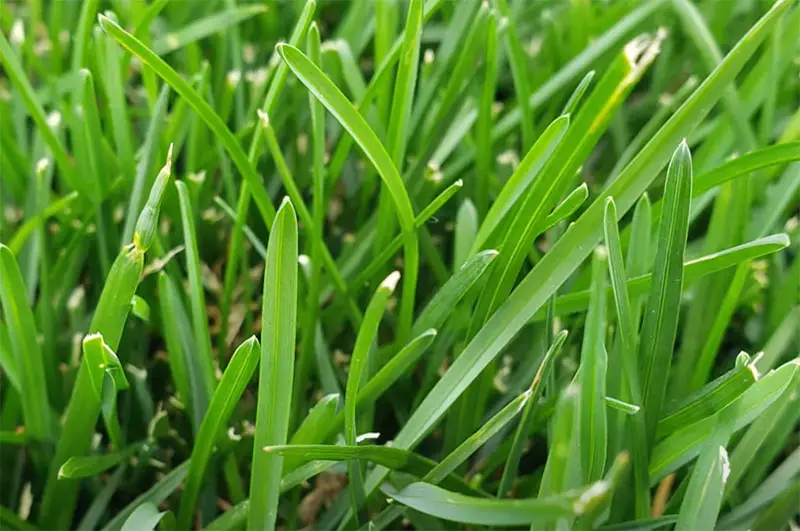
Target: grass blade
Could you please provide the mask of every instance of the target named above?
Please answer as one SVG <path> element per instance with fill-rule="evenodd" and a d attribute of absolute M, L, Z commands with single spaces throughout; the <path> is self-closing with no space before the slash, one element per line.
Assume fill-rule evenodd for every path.
<path fill-rule="evenodd" d="M 665 204 L 669 206 L 659 225 L 655 267 L 650 294 L 645 311 L 638 357 L 643 362 L 642 373 L 642 403 L 646 424 L 646 436 L 649 445 L 654 438 L 657 420 L 661 415 L 668 380 L 664 376 L 669 371 L 677 328 L 683 277 L 682 265 L 688 230 L 688 212 L 691 194 L 692 180 L 691 154 L 686 143 L 682 142 L 675 152 L 668 168 L 665 189 Z"/>
<path fill-rule="evenodd" d="M 285 200 L 280 208 L 268 243 L 263 295 L 260 382 L 256 423 L 250 492 L 251 507 L 248 517 L 248 529 L 273 530 L 276 525 L 282 461 L 279 456 L 267 454 L 257 450 L 265 446 L 285 443 L 287 439 L 288 423 L 291 410 L 291 387 L 293 379 L 297 296 L 297 223 L 291 201 Z"/>
<path fill-rule="evenodd" d="M 177 521 L 179 529 L 190 529 L 196 500 L 201 488 L 205 472 L 217 438 L 223 433 L 233 410 L 251 379 L 259 362 L 260 346 L 258 340 L 253 336 L 240 345 L 233 354 L 212 397 L 192 449 L 186 481 L 181 498 Z"/>
<path fill-rule="evenodd" d="M 123 450 L 94 456 L 72 457 L 60 468 L 58 473 L 59 477 L 74 479 L 94 476 L 99 474 L 112 467 L 122 463 L 141 449 L 142 443 L 134 444 Z"/>

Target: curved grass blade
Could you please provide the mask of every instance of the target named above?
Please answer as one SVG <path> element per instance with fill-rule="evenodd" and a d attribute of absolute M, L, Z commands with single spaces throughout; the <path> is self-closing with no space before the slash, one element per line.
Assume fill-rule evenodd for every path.
<path fill-rule="evenodd" d="M 591 511 L 596 507 L 602 505 L 610 496 L 626 461 L 622 457 L 612 470 L 612 477 L 589 486 L 549 497 L 512 500 L 504 500 L 477 498 L 453 492 L 422 482 L 412 483 L 400 491 L 388 483 L 384 483 L 381 491 L 396 501 L 421 512 L 447 520 L 469 524 L 496 526 L 514 526 L 551 523 L 561 518 L 572 518 Z"/>
<path fill-rule="evenodd" d="M 414 324 L 412 335 L 417 336 L 425 330 L 433 328 L 438 330 L 452 312 L 459 302 L 469 291 L 481 277 L 488 268 L 498 253 L 494 250 L 486 250 L 474 255 L 462 266 L 452 276 L 437 292 L 419 315 Z"/>
<path fill-rule="evenodd" d="M 256 204 L 267 226 L 271 226 L 276 212 L 258 175 L 236 139 L 222 120 L 205 100 L 172 68 L 139 40 L 105 16 L 99 14 L 99 22 L 104 31 L 148 66 L 180 95 L 206 124 L 228 153 L 231 159 L 245 180 Z"/>
<path fill-rule="evenodd" d="M 91 456 L 72 457 L 59 469 L 58 474 L 59 478 L 68 478 L 73 479 L 89 477 L 97 475 L 112 467 L 122 463 L 132 456 L 142 448 L 143 443 L 137 443 L 131 445 L 125 449 L 120 451 Z"/>
<path fill-rule="evenodd" d="M 649 468 L 650 484 L 654 484 L 670 473 L 676 470 L 696 457 L 703 442 L 710 435 L 712 428 L 709 422 L 703 420 L 682 428 L 660 442 L 653 448 Z M 758 418 L 784 391 L 798 372 L 800 361 L 795 360 L 786 364 L 766 375 L 727 407 L 735 409 L 736 413 L 734 431 L 738 431 Z"/>
<path fill-rule="evenodd" d="M 358 332 L 352 354 L 345 393 L 344 424 L 344 433 L 345 443 L 352 446 L 357 444 L 356 414 L 357 400 L 360 384 L 366 368 L 369 354 L 376 339 L 378 328 L 390 296 L 394 291 L 400 276 L 399 272 L 395 271 L 390 274 L 380 285 L 373 296 L 365 313 L 364 319 Z M 363 486 L 358 461 L 352 461 L 348 464 L 351 501 L 355 514 L 363 501 Z"/>
<path fill-rule="evenodd" d="M 263 288 L 260 383 L 254 442 L 254 449 L 286 442 L 291 405 L 296 329 L 297 291 L 297 259 L 298 253 L 297 224 L 292 203 L 287 198 L 279 208 L 268 244 Z M 248 529 L 271 530 L 276 527 L 278 501 L 282 462 L 279 456 L 271 455 L 256 450 L 253 454 L 250 488 L 251 509 L 248 516 Z"/>
<path fill-rule="evenodd" d="M 4 320 L 7 325 L 10 344 L 19 378 L 22 410 L 26 430 L 31 436 L 42 439 L 49 439 L 55 435 L 55 419 L 49 405 L 44 363 L 33 313 L 26 294 L 25 283 L 15 257 L 9 248 L 0 243 L 0 301 L 2 305 Z"/>
<path fill-rule="evenodd" d="M 559 355 L 568 335 L 567 330 L 562 330 L 556 337 L 544 357 L 527 392 L 528 396 L 512 444 L 508 457 L 506 461 L 498 488 L 497 497 L 503 497 L 511 491 L 517 475 L 520 461 L 532 424 L 534 408 L 538 403 L 547 380 L 552 369 L 553 364 Z"/>
<path fill-rule="evenodd" d="M 159 512 L 155 504 L 147 502 L 140 505 L 130 514 L 121 527 L 121 531 L 154 531 L 159 523 L 169 511 Z"/>
<path fill-rule="evenodd" d="M 416 288 L 418 260 L 418 245 L 415 232 L 413 208 L 401 177 L 387 152 L 365 120 L 332 82 L 301 52 L 297 48 L 284 44 L 277 44 L 277 50 L 281 56 L 298 78 L 336 118 L 358 144 L 375 167 L 392 197 L 404 238 L 404 279 L 399 338 L 407 338 L 410 333 L 414 298 Z"/>
<path fill-rule="evenodd" d="M 645 311 L 638 356 L 642 363 L 642 405 L 646 428 L 646 439 L 650 445 L 655 436 L 656 424 L 661 413 L 667 385 L 667 380 L 677 329 L 681 293 L 683 285 L 683 261 L 688 232 L 688 215 L 692 184 L 692 163 L 688 146 L 684 140 L 675 152 L 668 168 L 665 189 L 665 204 L 668 208 L 659 225 L 655 267 L 650 294 Z"/>
<path fill-rule="evenodd" d="M 491 236 L 509 212 L 518 202 L 560 143 L 569 127 L 570 119 L 569 115 L 562 115 L 554 120 L 539 137 L 535 143 L 528 151 L 518 167 L 507 181 L 492 204 L 483 222 L 472 246 L 471 254 L 475 254 Z"/>
<path fill-rule="evenodd" d="M 189 468 L 181 499 L 177 520 L 178 529 L 190 529 L 195 505 L 215 442 L 226 426 L 233 410 L 251 379 L 259 362 L 260 345 L 257 339 L 253 336 L 240 345 L 233 354 L 212 397 L 205 415 L 196 436 L 189 463 Z"/>
<path fill-rule="evenodd" d="M 545 219 L 542 232 L 545 232 L 561 221 L 572 215 L 585 201 L 588 197 L 588 187 L 585 182 L 575 189 L 560 203 L 552 211 Z"/>

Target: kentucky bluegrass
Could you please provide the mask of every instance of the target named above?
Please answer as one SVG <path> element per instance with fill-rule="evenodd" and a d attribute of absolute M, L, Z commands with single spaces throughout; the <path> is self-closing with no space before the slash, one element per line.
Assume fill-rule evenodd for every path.
<path fill-rule="evenodd" d="M 800 359 L 800 82 L 800 7 L 797 0 L 733 2 L 730 9 L 702 0 L 592 2 L 493 0 L 226 2 L 34 2 L 0 4 L 0 525 L 4 529 L 468 529 L 476 526 L 536 529 L 789 529 L 797 526 Z"/>

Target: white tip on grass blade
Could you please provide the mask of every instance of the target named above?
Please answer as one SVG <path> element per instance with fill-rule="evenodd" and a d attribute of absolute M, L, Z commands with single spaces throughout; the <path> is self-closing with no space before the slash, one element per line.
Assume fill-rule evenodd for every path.
<path fill-rule="evenodd" d="M 390 294 L 394 292 L 401 275 L 399 271 L 394 271 L 389 275 L 381 282 L 380 287 L 387 290 Z"/>

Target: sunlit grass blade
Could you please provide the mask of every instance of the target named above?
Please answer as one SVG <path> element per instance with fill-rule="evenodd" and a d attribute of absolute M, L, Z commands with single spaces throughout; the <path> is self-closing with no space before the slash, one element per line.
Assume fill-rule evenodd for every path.
<path fill-rule="evenodd" d="M 191 457 L 186 481 L 181 498 L 180 507 L 178 514 L 178 529 L 190 529 L 195 504 L 214 445 L 226 426 L 233 410 L 251 379 L 258 363 L 261 348 L 256 337 L 251 337 L 238 347 L 232 356 L 212 397 L 206 414 L 197 434 Z"/>
<path fill-rule="evenodd" d="M 562 330 L 555 338 L 553 343 L 545 354 L 528 391 L 529 396 L 524 407 L 503 472 L 497 491 L 498 497 L 506 496 L 512 489 L 517 473 L 520 461 L 532 423 L 534 408 L 538 403 L 544 388 L 544 384 L 548 379 L 554 363 L 561 351 L 568 334 L 567 330 Z"/>
<path fill-rule="evenodd" d="M 121 531 L 154 530 L 166 515 L 167 511 L 160 512 L 155 504 L 149 502 L 145 502 L 138 506 L 128 517 L 122 525 Z"/>
<path fill-rule="evenodd" d="M 675 152 L 668 168 L 665 189 L 665 204 L 668 208 L 659 225 L 656 247 L 656 254 L 652 286 L 644 314 L 638 358 L 642 363 L 642 405 L 646 423 L 646 436 L 649 445 L 654 438 L 657 420 L 661 415 L 667 384 L 666 376 L 670 367 L 677 326 L 683 280 L 683 260 L 688 231 L 688 214 L 692 184 L 692 162 L 688 146 L 684 141 Z"/>
<path fill-rule="evenodd" d="M 297 302 L 297 258 L 298 254 L 297 225 L 294 209 L 289 201 L 285 200 L 281 206 L 268 242 L 262 306 L 261 357 L 259 379 L 260 383 L 250 487 L 251 508 L 248 517 L 248 529 L 274 529 L 276 525 L 282 462 L 281 457 L 260 452 L 260 447 L 286 443 L 290 412 L 294 363 Z"/>

